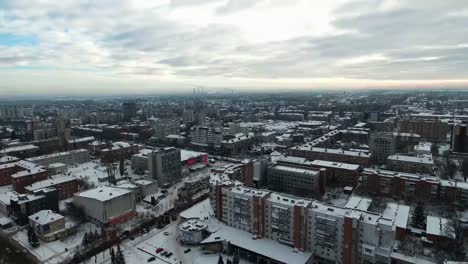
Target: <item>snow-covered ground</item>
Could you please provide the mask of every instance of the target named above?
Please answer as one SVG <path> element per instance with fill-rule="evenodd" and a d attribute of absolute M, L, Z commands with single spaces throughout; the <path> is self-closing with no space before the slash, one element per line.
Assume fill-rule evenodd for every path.
<path fill-rule="evenodd" d="M 93 223 L 87 222 L 79 226 L 77 233 L 73 235 L 64 238 L 60 240 L 49 242 L 45 242 L 40 240 L 40 246 L 36 248 L 33 248 L 29 245 L 27 235 L 27 229 L 20 231 L 12 237 L 25 248 L 39 260 L 44 263 L 51 264 L 62 263 L 66 259 L 70 257 L 74 254 L 75 249 L 80 246 L 83 239 L 84 234 L 89 231 L 93 231 L 97 228 Z"/>
<path fill-rule="evenodd" d="M 173 222 L 161 230 L 154 229 L 140 237 L 136 238 L 133 241 L 129 239 L 125 240 L 120 246 L 124 253 L 127 264 L 135 264 L 146 263 L 148 259 L 154 256 L 156 260 L 149 263 L 160 264 L 177 264 L 181 263 L 186 264 L 216 264 L 220 255 L 203 250 L 200 246 L 185 246 L 178 242 L 177 235 L 177 227 L 180 222 L 179 220 Z M 104 264 L 111 264 L 109 250 L 107 251 L 96 256 L 97 263 Z M 166 251 L 172 252 L 173 254 L 170 259 L 155 253 L 156 249 L 162 247 Z M 184 251 L 190 247 L 190 252 L 184 253 Z M 228 256 L 223 256 L 225 263 Z M 243 260 L 241 259 L 241 263 L 250 263 Z M 91 258 L 91 262 L 93 262 L 93 258 Z"/>

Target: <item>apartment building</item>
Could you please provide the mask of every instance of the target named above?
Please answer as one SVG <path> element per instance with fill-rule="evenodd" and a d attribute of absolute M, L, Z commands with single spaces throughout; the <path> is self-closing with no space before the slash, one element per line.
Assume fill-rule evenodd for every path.
<path fill-rule="evenodd" d="M 409 155 L 392 155 L 387 158 L 386 166 L 390 170 L 399 171 L 403 172 L 414 173 L 431 174 L 433 173 L 434 161 L 431 155 L 407 156 Z"/>
<path fill-rule="evenodd" d="M 355 197 L 344 207 L 340 207 L 329 205 L 316 201 L 307 200 L 264 190 L 260 190 L 238 186 L 226 186 L 216 185 L 222 193 L 221 197 L 216 197 L 215 206 L 222 209 L 222 214 L 217 214 L 218 219 L 230 226 L 267 238 L 303 251 L 313 252 L 314 257 L 314 263 L 344 263 L 348 264 L 357 263 L 391 263 L 391 254 L 396 240 L 403 239 L 408 231 L 409 207 L 395 203 L 389 203 L 382 214 L 367 212 L 371 199 Z"/>
<path fill-rule="evenodd" d="M 59 176 L 41 181 L 39 181 L 25 187 L 26 193 L 32 193 L 37 190 L 45 188 L 55 188 L 58 192 L 59 200 L 62 200 L 73 197 L 73 194 L 79 191 L 79 184 L 77 179 L 71 176 L 59 175 Z"/>
<path fill-rule="evenodd" d="M 48 175 L 46 170 L 42 166 L 38 166 L 31 169 L 25 170 L 23 170 L 11 175 L 11 182 L 13 190 L 19 193 L 25 193 L 26 190 L 25 187 L 32 184 L 36 182 L 42 181 L 47 179 Z"/>
<path fill-rule="evenodd" d="M 432 120 L 410 119 L 403 119 L 398 122 L 398 127 L 400 132 L 415 133 L 421 136 L 422 138 L 432 142 L 438 142 L 447 140 L 447 135 L 449 131 L 449 125 L 439 120 Z M 451 116 L 447 118 L 453 118 Z"/>
<path fill-rule="evenodd" d="M 26 144 L 28 145 L 25 145 L 10 147 L 0 150 L 0 156 L 14 156 L 23 159 L 35 156 L 37 153 L 39 149 L 40 148 L 36 146 L 31 144 Z"/>
<path fill-rule="evenodd" d="M 182 179 L 182 175 L 181 158 L 180 150 L 175 148 L 164 148 L 152 152 L 148 154 L 148 162 L 149 176 L 152 178 L 157 180 L 159 185 L 162 186 L 166 184 L 172 184 L 178 182 Z"/>
<path fill-rule="evenodd" d="M 208 146 L 220 147 L 223 139 L 223 135 L 221 131 L 219 129 L 203 126 L 196 126 L 191 128 L 190 134 L 191 138 L 191 143 L 192 145 L 203 146 L 207 147 Z"/>
<path fill-rule="evenodd" d="M 122 158 L 127 159 L 131 157 L 134 154 L 138 153 L 139 149 L 139 145 L 125 142 L 114 142 L 110 148 L 107 148 L 100 150 L 101 162 L 104 163 L 110 163 L 118 161 Z"/>
<path fill-rule="evenodd" d="M 294 156 L 301 157 L 305 158 L 309 160 L 317 160 L 315 159 L 323 160 L 339 162 L 357 164 L 366 166 L 370 164 L 371 154 L 359 151 L 353 151 L 347 150 L 326 148 L 312 147 L 308 145 L 310 143 L 306 143 L 305 145 L 294 147 L 289 149 L 289 155 Z"/>
<path fill-rule="evenodd" d="M 357 164 L 344 163 L 340 162 L 335 162 L 323 160 L 315 160 L 310 162 L 310 166 L 315 169 L 325 169 L 326 181 L 325 181 L 327 186 L 349 186 L 354 187 L 357 185 L 361 170 L 361 166 Z"/>
<path fill-rule="evenodd" d="M 89 162 L 90 159 L 89 150 L 85 149 L 79 149 L 63 152 L 39 156 L 27 159 L 29 161 L 40 165 L 47 166 L 54 163 L 61 163 L 69 165 L 81 164 L 84 163 Z"/>
<path fill-rule="evenodd" d="M 362 185 L 365 186 L 369 193 L 375 195 L 391 197 L 401 199 L 412 198 L 423 201 L 427 201 L 436 200 L 438 197 L 438 191 L 440 183 L 439 179 L 433 176 L 385 170 L 378 170 L 367 168 L 362 171 Z"/>
<path fill-rule="evenodd" d="M 264 210 L 265 231 L 264 236 L 267 238 L 271 239 L 298 249 L 305 250 L 306 246 L 306 236 L 307 230 L 303 227 L 307 226 L 305 222 L 306 218 L 307 210 L 311 203 L 311 201 L 306 200 L 295 197 L 290 197 L 276 193 L 270 193 L 269 197 L 266 200 Z"/>
<path fill-rule="evenodd" d="M 314 170 L 310 169 L 282 165 L 280 164 L 274 164 L 267 169 L 268 183 L 269 188 L 275 191 L 287 193 L 304 197 L 321 197 L 325 191 L 325 169 Z"/>
<path fill-rule="evenodd" d="M 222 196 L 221 201 L 216 201 L 217 204 L 221 202 L 221 212 L 222 212 L 220 220 L 230 226 L 261 236 L 265 233 L 265 216 L 264 212 L 265 200 L 269 196 L 269 192 L 240 186 L 234 186 L 232 187 L 222 188 Z"/>

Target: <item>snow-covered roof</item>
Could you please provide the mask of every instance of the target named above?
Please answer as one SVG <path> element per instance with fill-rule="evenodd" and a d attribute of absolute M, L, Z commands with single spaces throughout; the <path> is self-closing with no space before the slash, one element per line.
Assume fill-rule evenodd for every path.
<path fill-rule="evenodd" d="M 28 170 L 24 170 L 11 175 L 12 178 L 16 178 L 28 176 L 39 173 L 44 172 L 45 172 L 45 169 L 42 167 L 36 167 Z"/>
<path fill-rule="evenodd" d="M 6 155 L 2 157 L 0 157 L 0 163 L 5 163 L 18 161 L 19 159 L 19 158 L 12 156 Z"/>
<path fill-rule="evenodd" d="M 267 200 L 273 203 L 289 206 L 296 206 L 307 207 L 313 202 L 299 197 L 288 196 L 277 193 L 271 192 Z"/>
<path fill-rule="evenodd" d="M 427 216 L 426 227 L 426 232 L 428 235 L 441 236 L 451 238 L 455 238 L 456 235 L 454 231 L 451 227 L 449 223 L 449 219 L 440 217 L 432 216 Z"/>
<path fill-rule="evenodd" d="M 314 147 L 308 143 L 305 144 L 300 146 L 294 147 L 291 149 L 305 150 L 309 151 L 326 153 L 339 154 L 349 156 L 351 156 L 370 157 L 370 154 L 363 152 L 345 150 L 341 149 L 325 148 Z"/>
<path fill-rule="evenodd" d="M 313 165 L 324 167 L 332 168 L 336 168 L 348 170 L 358 170 L 360 166 L 360 165 L 345 163 L 336 162 L 321 160 L 315 160 L 310 163 Z"/>
<path fill-rule="evenodd" d="M 405 205 L 400 204 L 390 202 L 392 203 L 388 203 L 386 208 L 383 213 L 383 217 L 390 219 L 394 219 L 394 225 L 400 228 L 406 229 L 407 227 L 410 211 L 410 207 Z"/>
<path fill-rule="evenodd" d="M 36 223 L 40 225 L 45 225 L 53 222 L 59 220 L 57 219 L 61 219 L 65 218 L 61 215 L 53 212 L 54 211 L 48 210 L 42 210 L 30 216 L 29 215 L 29 219 Z"/>
<path fill-rule="evenodd" d="M 181 149 L 180 151 L 181 161 L 185 161 L 189 159 L 199 157 L 199 156 L 206 155 L 207 154 L 203 152 L 199 152 L 190 150 Z"/>
<path fill-rule="evenodd" d="M 131 191 L 126 189 L 120 188 L 115 188 L 103 186 L 101 186 L 94 189 L 88 190 L 80 193 L 74 194 L 77 196 L 84 197 L 101 201 L 105 201 L 113 199 L 113 198 L 129 194 Z"/>
<path fill-rule="evenodd" d="M 214 214 L 209 198 L 208 198 L 183 211 L 179 214 L 181 218 L 188 219 L 192 218 L 205 219 L 210 217 L 214 215 Z"/>
<path fill-rule="evenodd" d="M 399 161 L 415 163 L 420 163 L 424 164 L 433 165 L 434 163 L 432 157 L 424 156 L 417 156 L 397 155 L 391 155 L 386 159 L 388 160 L 395 161 Z"/>
<path fill-rule="evenodd" d="M 350 197 L 345 206 L 345 208 L 362 210 L 365 211 L 367 211 L 370 206 L 371 202 L 372 204 L 372 199 L 364 197 L 356 196 L 355 197 L 354 195 Z"/>
<path fill-rule="evenodd" d="M 320 172 L 316 170 L 305 169 L 301 168 L 278 165 L 274 165 L 276 166 L 271 167 L 277 170 L 285 171 L 293 173 L 297 173 L 313 175 L 318 175 Z"/>
<path fill-rule="evenodd" d="M 77 180 L 75 178 L 71 176 L 61 175 L 56 177 L 42 181 L 36 182 L 30 185 L 25 187 L 26 190 L 33 191 L 39 189 L 51 187 L 67 182 L 73 181 Z"/>
<path fill-rule="evenodd" d="M 220 228 L 200 243 L 203 244 L 207 244 L 216 242 L 227 241 L 234 245 L 267 257 L 282 263 L 295 263 L 297 264 L 308 263 L 312 256 L 312 252 L 302 252 L 290 247 L 269 239 L 264 238 L 260 239 L 252 239 L 252 234 L 248 232 L 231 227 L 224 224 L 220 223 Z"/>
<path fill-rule="evenodd" d="M 199 231 L 206 230 L 208 226 L 207 225 L 205 222 L 197 218 L 193 218 L 195 219 L 189 219 L 179 225 L 179 230 L 187 232 L 189 231 L 193 231 L 194 232 Z"/>
<path fill-rule="evenodd" d="M 8 153 L 22 151 L 37 149 L 38 149 L 38 147 L 32 144 L 29 144 L 25 145 L 18 146 L 7 148 L 0 150 L 0 153 Z"/>
<path fill-rule="evenodd" d="M 50 154 L 39 156 L 34 157 L 26 159 L 28 161 L 34 162 L 35 161 L 42 160 L 48 158 L 63 156 L 71 154 L 83 153 L 84 152 L 90 152 L 86 149 L 75 149 L 77 150 L 73 150 L 62 152 Z"/>

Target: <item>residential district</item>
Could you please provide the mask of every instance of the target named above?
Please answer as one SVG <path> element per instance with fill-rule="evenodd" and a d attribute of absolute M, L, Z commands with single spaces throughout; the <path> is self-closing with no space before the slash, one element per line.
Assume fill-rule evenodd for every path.
<path fill-rule="evenodd" d="M 339 92 L 291 94 L 210 94 L 197 89 L 187 96 L 68 98 L 6 101 L 0 104 L 0 263 L 102 263 L 111 264 L 134 263 L 286 263 L 401 264 L 460 263 L 467 260 L 468 198 L 468 93 L 460 91 L 417 91 Z"/>

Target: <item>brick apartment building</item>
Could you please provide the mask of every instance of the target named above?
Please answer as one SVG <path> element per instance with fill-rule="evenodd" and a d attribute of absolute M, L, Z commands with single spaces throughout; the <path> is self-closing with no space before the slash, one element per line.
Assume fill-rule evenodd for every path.
<path fill-rule="evenodd" d="M 289 155 L 294 156 L 301 157 L 305 158 L 309 160 L 317 160 L 315 159 L 347 163 L 357 164 L 365 166 L 369 165 L 370 163 L 371 154 L 359 151 L 352 151 L 348 150 L 325 148 L 311 147 L 307 144 L 300 146 L 294 147 L 289 149 Z"/>
<path fill-rule="evenodd" d="M 67 199 L 73 197 L 73 194 L 79 191 L 79 184 L 76 178 L 71 176 L 61 175 L 60 176 L 45 180 L 37 182 L 25 187 L 26 193 L 32 193 L 37 190 L 45 188 L 55 188 L 58 192 L 59 200 Z"/>
<path fill-rule="evenodd" d="M 137 154 L 139 151 L 139 146 L 135 144 L 132 144 L 124 142 L 114 142 L 112 146 L 112 147 L 100 150 L 101 162 L 104 163 L 110 163 L 119 161 L 121 157 L 122 158 L 129 159 L 132 155 Z"/>
<path fill-rule="evenodd" d="M 315 263 L 390 263 L 392 250 L 396 240 L 403 239 L 408 231 L 409 207 L 394 203 L 389 203 L 382 214 L 373 213 L 367 211 L 370 199 L 356 197 L 344 207 L 339 207 L 325 204 L 320 202 L 283 195 L 266 190 L 260 190 L 238 186 L 218 184 L 213 190 L 221 194 L 215 196 L 214 206 L 216 217 L 225 224 L 251 233 L 256 236 L 272 239 L 302 251 L 313 252 Z"/>
<path fill-rule="evenodd" d="M 449 128 L 448 124 L 443 122 L 439 120 L 431 120 L 409 119 L 403 119 L 398 122 L 398 127 L 400 132 L 411 133 L 415 133 L 421 136 L 421 138 L 425 139 L 432 142 L 437 142 L 446 141 L 448 132 L 449 132 Z"/>
<path fill-rule="evenodd" d="M 468 206 L 468 184 L 464 182 L 458 182 L 446 180 L 442 180 L 434 176 L 383 170 L 364 169 L 362 173 L 362 185 L 368 190 L 370 194 L 382 196 L 391 197 L 398 199 L 413 199 L 421 201 L 437 202 L 441 202 L 464 206 Z"/>
<path fill-rule="evenodd" d="M 11 182 L 13 190 L 21 194 L 26 192 L 26 191 L 25 187 L 34 183 L 37 182 L 45 180 L 48 178 L 48 174 L 46 170 L 41 166 L 39 166 L 34 168 L 26 170 L 23 170 L 11 175 Z"/>

